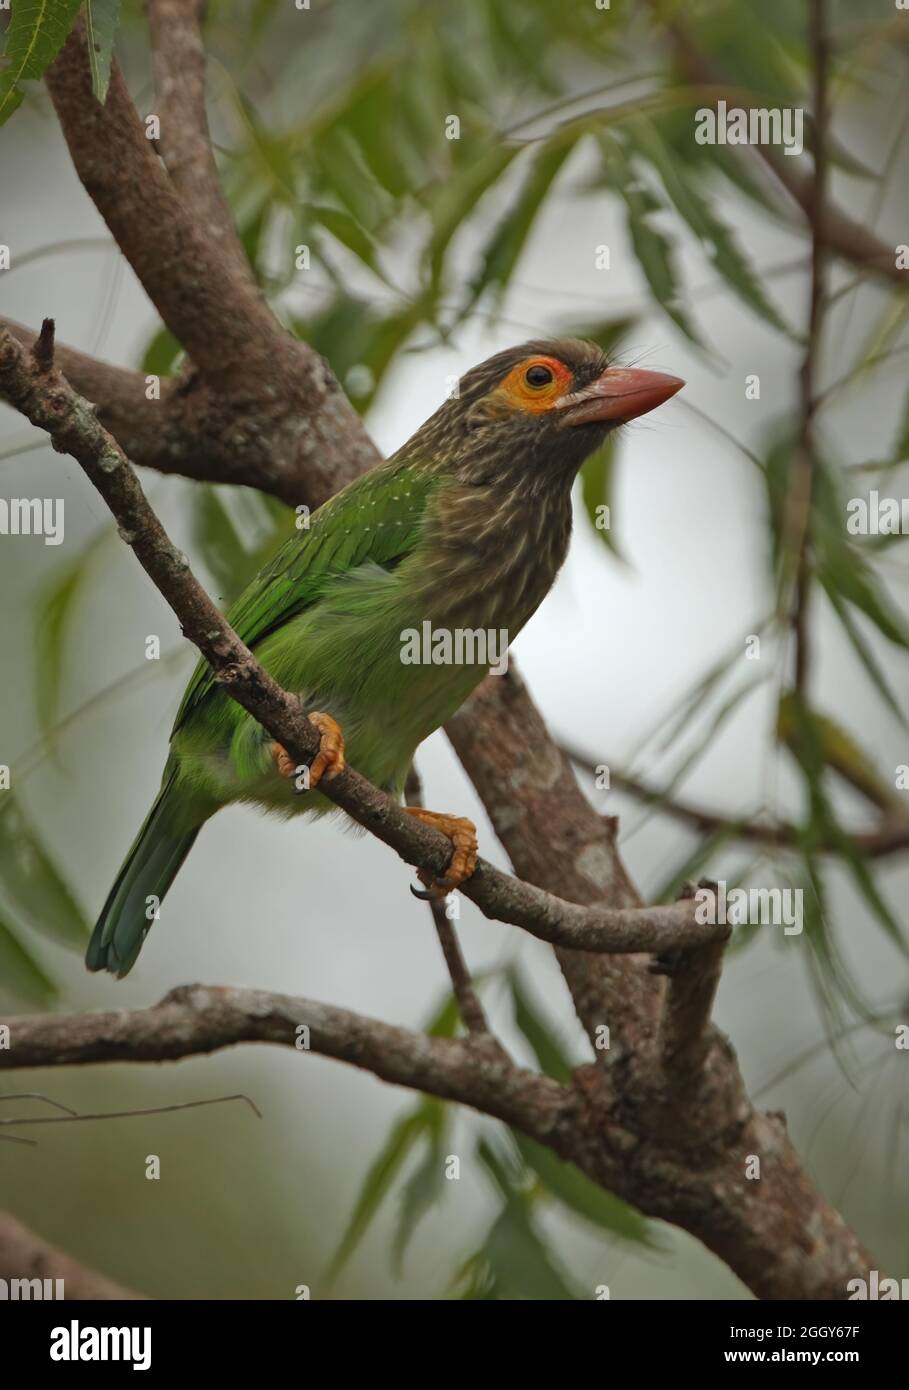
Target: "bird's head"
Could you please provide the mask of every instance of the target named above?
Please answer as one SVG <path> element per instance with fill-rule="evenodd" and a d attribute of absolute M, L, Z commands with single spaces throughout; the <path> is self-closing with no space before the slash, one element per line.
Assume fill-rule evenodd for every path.
<path fill-rule="evenodd" d="M 463 375 L 455 398 L 448 400 L 423 428 L 439 451 L 467 482 L 570 480 L 585 459 L 600 445 L 611 430 L 654 409 L 675 394 L 684 384 L 679 378 L 652 371 L 611 365 L 600 348 L 587 340 L 564 339 L 529 342 L 497 354 Z"/>

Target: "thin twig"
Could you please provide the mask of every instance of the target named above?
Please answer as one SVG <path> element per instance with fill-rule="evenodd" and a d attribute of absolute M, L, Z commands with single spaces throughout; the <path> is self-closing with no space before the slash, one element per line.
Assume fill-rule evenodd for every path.
<path fill-rule="evenodd" d="M 485 1013 L 476 990 L 453 925 L 447 914 L 444 901 L 433 897 L 428 902 L 462 1020 L 468 1032 L 475 1035 L 491 1035 L 491 1030 Z M 423 803 L 421 780 L 415 764 L 411 765 L 405 789 L 405 798 L 409 806 L 422 807 Z"/>

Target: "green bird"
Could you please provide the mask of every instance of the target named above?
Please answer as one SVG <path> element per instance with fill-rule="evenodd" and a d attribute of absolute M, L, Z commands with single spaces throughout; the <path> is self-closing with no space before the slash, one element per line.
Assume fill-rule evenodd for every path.
<path fill-rule="evenodd" d="M 299 768 L 250 715 L 223 691 L 203 661 L 194 672 L 176 716 L 160 791 L 108 895 L 88 946 L 86 966 L 124 976 L 132 967 L 160 904 L 205 822 L 224 805 L 246 801 L 280 814 L 323 813 L 337 808 L 317 789 L 320 779 L 337 775 L 347 758 L 364 775 L 399 799 L 417 746 L 453 714 L 502 655 L 495 645 L 513 640 L 548 593 L 566 556 L 571 528 L 571 486 L 581 465 L 614 428 L 666 402 L 683 384 L 677 377 L 611 366 L 598 346 L 578 339 L 530 342 L 495 355 L 463 376 L 457 390 L 389 460 L 354 481 L 312 515 L 309 527 L 292 536 L 226 614 L 233 628 L 282 687 L 297 693 L 320 733 L 320 748 L 309 768 Z M 453 859 L 431 891 L 448 892 L 469 876 L 476 864 L 476 830 L 465 818 L 412 810 L 452 838 Z"/>

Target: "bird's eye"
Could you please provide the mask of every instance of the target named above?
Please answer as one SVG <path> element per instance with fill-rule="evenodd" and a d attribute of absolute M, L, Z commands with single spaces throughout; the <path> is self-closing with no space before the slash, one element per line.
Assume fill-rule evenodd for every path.
<path fill-rule="evenodd" d="M 548 367 L 538 364 L 528 368 L 525 374 L 525 381 L 529 386 L 537 388 L 542 387 L 551 383 L 553 379 L 553 373 Z"/>

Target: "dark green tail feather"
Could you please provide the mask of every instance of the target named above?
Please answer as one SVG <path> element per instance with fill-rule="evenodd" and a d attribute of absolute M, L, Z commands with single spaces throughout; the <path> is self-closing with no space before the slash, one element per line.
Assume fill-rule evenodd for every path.
<path fill-rule="evenodd" d="M 173 804 L 167 805 L 176 781 L 173 773 L 164 783 L 120 870 L 95 926 L 86 954 L 86 965 L 90 971 L 108 970 L 121 978 L 127 974 L 134 964 L 152 922 L 147 917 L 147 898 L 152 895 L 162 901 L 197 837 L 201 824 L 181 833 L 173 830 Z"/>

